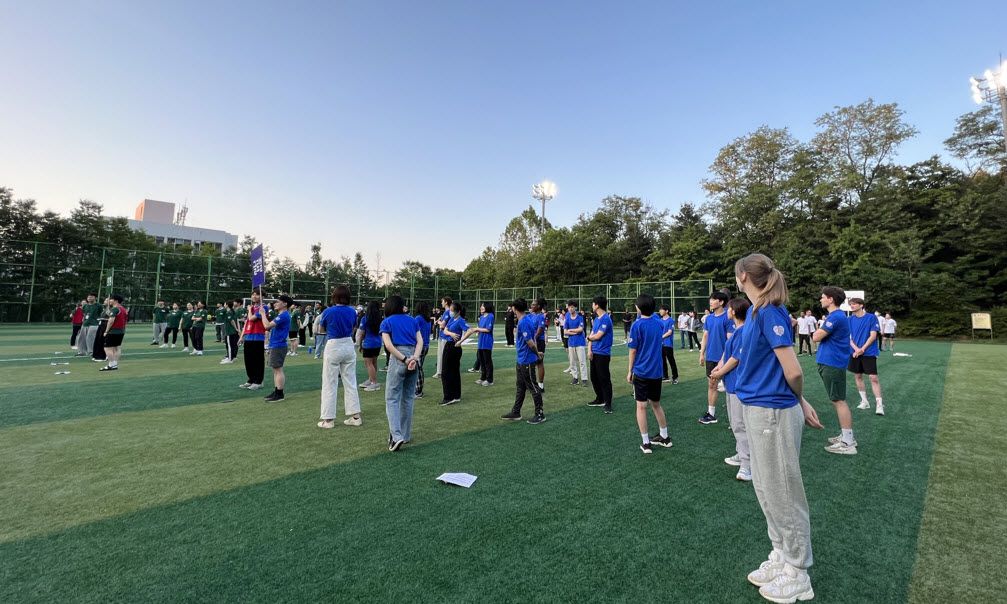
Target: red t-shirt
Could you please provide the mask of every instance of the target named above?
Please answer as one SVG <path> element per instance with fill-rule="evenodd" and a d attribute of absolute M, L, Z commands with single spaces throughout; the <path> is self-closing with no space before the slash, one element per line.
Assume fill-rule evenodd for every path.
<path fill-rule="evenodd" d="M 74 312 L 72 316 L 72 324 L 82 324 L 83 318 L 83 312 L 81 307 L 77 307 Z"/>
<path fill-rule="evenodd" d="M 108 330 L 124 330 L 126 326 L 128 310 L 125 306 L 119 306 L 119 313 L 112 319 L 112 323 Z"/>
<path fill-rule="evenodd" d="M 248 335 L 256 334 L 264 336 L 265 330 L 259 312 L 262 305 L 251 305 L 246 321 L 243 334 Z"/>

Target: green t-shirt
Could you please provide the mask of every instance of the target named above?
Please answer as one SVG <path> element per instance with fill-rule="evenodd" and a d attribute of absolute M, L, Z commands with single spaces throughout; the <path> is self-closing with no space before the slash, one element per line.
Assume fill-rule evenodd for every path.
<path fill-rule="evenodd" d="M 111 307 L 106 311 L 106 315 L 109 321 L 108 325 L 112 325 L 112 321 L 119 313 L 121 308 L 115 307 Z M 120 334 L 124 334 L 124 329 L 114 329 L 106 328 L 106 334 L 109 335 Z"/>
<path fill-rule="evenodd" d="M 234 335 L 238 333 L 238 332 L 235 326 L 236 318 L 236 313 L 232 310 L 227 310 L 225 313 L 225 331 L 226 335 Z"/>
<path fill-rule="evenodd" d="M 245 319 L 247 314 L 247 308 L 243 306 L 234 309 L 234 311 L 236 318 L 239 322 Z"/>
<path fill-rule="evenodd" d="M 193 330 L 201 330 L 205 329 L 206 321 L 208 314 L 206 310 L 197 309 L 193 312 L 191 317 L 192 321 L 191 325 Z M 200 321 L 194 320 L 198 318 L 203 320 Z"/>
<path fill-rule="evenodd" d="M 268 313 L 268 317 L 270 321 L 274 320 L 278 314 L 276 310 L 272 309 L 270 309 Z"/>
<path fill-rule="evenodd" d="M 223 308 L 218 308 L 215 312 L 215 323 L 219 325 L 223 325 L 225 321 L 227 309 Z"/>
<path fill-rule="evenodd" d="M 182 312 L 181 329 L 189 329 L 192 327 L 193 323 L 192 319 L 193 315 L 193 311 L 186 310 Z"/>
<path fill-rule="evenodd" d="M 177 329 L 179 328 L 182 318 L 182 310 L 172 310 L 168 315 L 167 323 L 168 328 Z"/>
<path fill-rule="evenodd" d="M 166 317 L 169 309 L 155 306 L 153 310 L 153 323 L 166 323 Z"/>
<path fill-rule="evenodd" d="M 300 310 L 295 310 L 291 315 L 291 319 L 289 329 L 290 333 L 297 333 L 300 328 L 300 321 L 302 314 Z"/>
<path fill-rule="evenodd" d="M 92 304 L 84 304 L 82 308 L 84 314 L 83 319 L 82 326 L 97 326 L 100 315 L 103 311 L 103 305 L 97 302 Z"/>

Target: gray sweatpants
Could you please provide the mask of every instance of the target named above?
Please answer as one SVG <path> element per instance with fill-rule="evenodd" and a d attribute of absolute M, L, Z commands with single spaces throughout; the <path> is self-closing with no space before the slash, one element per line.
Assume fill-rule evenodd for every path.
<path fill-rule="evenodd" d="M 745 422 L 743 406 L 740 400 L 734 393 L 727 393 L 727 401 L 728 421 L 736 440 L 736 452 L 741 462 L 741 469 L 751 470 L 749 439 Z"/>
<path fill-rule="evenodd" d="M 799 405 L 782 410 L 743 404 L 743 417 L 749 435 L 753 484 L 759 502 L 767 522 L 768 534 L 774 549 L 781 554 L 785 562 L 798 569 L 808 569 L 812 564 L 809 509 L 803 485 L 799 458 L 804 415 Z"/>
<path fill-rule="evenodd" d="M 586 356 L 586 347 L 582 346 L 570 346 L 568 349 L 568 355 L 570 363 L 571 373 L 573 379 L 579 379 L 585 381 L 589 381 L 589 375 L 587 371 Z"/>
<path fill-rule="evenodd" d="M 161 343 L 162 338 L 165 332 L 167 327 L 167 322 L 163 323 L 153 323 L 153 342 Z"/>
<path fill-rule="evenodd" d="M 78 352 L 90 355 L 94 353 L 94 343 L 97 335 L 98 325 L 92 326 L 82 326 L 78 339 L 79 345 Z"/>

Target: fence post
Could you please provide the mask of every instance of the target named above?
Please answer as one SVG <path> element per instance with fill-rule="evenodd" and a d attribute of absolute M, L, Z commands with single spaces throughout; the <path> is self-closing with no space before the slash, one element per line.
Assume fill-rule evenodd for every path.
<path fill-rule="evenodd" d="M 209 299 L 210 287 L 212 271 L 212 256 L 208 256 L 208 266 L 206 288 L 206 292 L 204 302 L 209 307 Z"/>
<path fill-rule="evenodd" d="M 292 269 L 290 273 L 290 288 L 287 294 L 293 296 L 294 284 L 294 269 Z"/>
<path fill-rule="evenodd" d="M 672 316 L 676 316 L 677 314 L 675 292 L 675 281 L 670 281 L 671 305 L 671 310 Z"/>
<path fill-rule="evenodd" d="M 359 307 L 360 303 L 360 299 L 361 293 L 360 295 L 361 287 L 361 277 L 359 271 L 357 274 L 357 284 L 356 291 L 358 292 L 357 297 L 357 304 Z"/>
<path fill-rule="evenodd" d="M 106 248 L 102 247 L 102 258 L 101 265 L 99 273 L 99 282 L 98 289 L 96 290 L 99 295 L 100 300 L 101 285 L 103 281 Z"/>
<path fill-rule="evenodd" d="M 411 272 L 410 277 L 410 285 L 409 306 L 410 310 L 415 308 L 415 303 L 414 299 L 415 295 L 415 274 Z"/>
<path fill-rule="evenodd" d="M 439 296 L 439 275 L 435 275 L 434 294 L 434 303 L 435 305 L 439 304 L 440 299 Z"/>
<path fill-rule="evenodd" d="M 155 289 L 155 301 L 160 296 L 159 281 L 161 267 L 162 261 L 162 253 L 159 252 L 158 256 L 156 272 Z M 103 249 L 103 260 L 104 258 L 104 247 Z"/>
<path fill-rule="evenodd" d="M 330 296 L 330 269 L 326 267 L 325 272 L 325 291 L 324 289 L 325 296 Z"/>
<path fill-rule="evenodd" d="M 34 242 L 33 265 L 29 298 L 26 322 L 30 323 L 31 319 L 31 313 L 33 302 L 33 295 L 35 287 L 35 281 L 37 262 L 38 246 L 38 242 Z"/>

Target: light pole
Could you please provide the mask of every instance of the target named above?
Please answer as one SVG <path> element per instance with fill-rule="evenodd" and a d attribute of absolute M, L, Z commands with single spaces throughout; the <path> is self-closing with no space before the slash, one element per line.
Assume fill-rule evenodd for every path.
<path fill-rule="evenodd" d="M 549 181 L 544 181 L 539 184 L 532 185 L 533 194 L 533 198 L 542 202 L 542 213 L 540 223 L 540 241 L 544 234 L 545 226 L 545 203 L 555 197 L 556 189 L 556 184 Z"/>
<path fill-rule="evenodd" d="M 1007 65 L 1003 62 L 1001 57 L 999 72 L 995 73 L 988 69 L 983 73 L 983 78 L 970 78 L 973 100 L 978 104 L 985 102 L 1000 105 L 1004 138 L 1004 148 L 1007 153 L 1007 87 Z"/>

